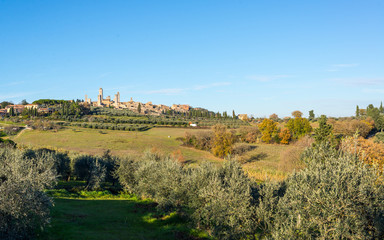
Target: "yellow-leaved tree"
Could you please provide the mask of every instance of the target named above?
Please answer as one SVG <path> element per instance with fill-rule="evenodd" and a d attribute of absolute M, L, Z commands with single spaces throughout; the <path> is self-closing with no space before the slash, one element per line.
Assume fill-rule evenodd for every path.
<path fill-rule="evenodd" d="M 223 158 L 232 152 L 232 145 L 234 144 L 235 140 L 235 136 L 232 132 L 228 132 L 226 126 L 222 125 L 215 125 L 213 128 L 214 135 L 213 140 L 212 148 L 212 152 L 215 156 Z"/>
<path fill-rule="evenodd" d="M 266 143 L 271 143 L 274 137 L 277 136 L 277 130 L 278 132 L 277 123 L 271 119 L 264 119 L 263 122 L 258 125 L 259 128 L 262 134 L 261 140 Z"/>

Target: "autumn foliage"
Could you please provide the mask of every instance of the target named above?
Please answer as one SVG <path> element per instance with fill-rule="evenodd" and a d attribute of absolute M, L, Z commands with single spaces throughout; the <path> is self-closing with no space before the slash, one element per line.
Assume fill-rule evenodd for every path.
<path fill-rule="evenodd" d="M 371 141 L 372 140 L 365 139 L 361 137 L 355 138 L 357 137 L 347 137 L 342 141 L 341 145 L 341 149 L 346 152 L 357 154 L 359 157 L 361 159 L 366 163 L 370 165 L 377 165 L 381 171 L 382 169 L 383 171 L 384 159 L 384 145 L 380 143 L 376 143 Z"/>
<path fill-rule="evenodd" d="M 213 154 L 218 157 L 224 157 L 232 153 L 232 146 L 235 142 L 235 136 L 232 132 L 228 132 L 226 126 L 222 125 L 216 125 L 213 127 L 214 137 L 213 135 L 212 152 Z"/>
<path fill-rule="evenodd" d="M 281 130 L 279 134 L 280 142 L 282 144 L 289 144 L 289 140 L 290 141 L 292 136 L 290 130 L 287 128 L 285 128 Z"/>
<path fill-rule="evenodd" d="M 358 119 L 340 121 L 336 121 L 332 119 L 330 122 L 333 126 L 334 132 L 336 134 L 340 134 L 346 136 L 352 136 L 357 132 L 359 133 L 358 134 L 364 138 L 368 136 L 369 132 L 374 128 L 374 124 L 372 120 L 369 119 L 365 120 L 356 120 Z"/>
<path fill-rule="evenodd" d="M 259 128 L 262 134 L 261 140 L 266 143 L 271 143 L 274 137 L 276 137 L 278 132 L 277 123 L 275 122 L 271 119 L 264 119 L 263 122 L 258 125 Z"/>

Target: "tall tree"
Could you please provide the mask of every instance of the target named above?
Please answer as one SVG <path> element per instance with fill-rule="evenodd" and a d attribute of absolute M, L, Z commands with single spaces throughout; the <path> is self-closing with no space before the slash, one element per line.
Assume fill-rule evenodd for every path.
<path fill-rule="evenodd" d="M 232 115 L 233 119 L 236 119 L 237 117 L 234 110 L 233 109 Z"/>
<path fill-rule="evenodd" d="M 330 141 L 330 137 L 332 136 L 332 129 L 333 129 L 332 125 L 328 124 L 327 123 L 327 117 L 324 115 L 322 115 L 319 120 L 319 127 L 315 129 L 314 130 L 315 134 L 314 138 L 315 138 L 316 143 L 327 142 L 325 141 Z"/>
<path fill-rule="evenodd" d="M 261 140 L 265 142 L 266 143 L 270 143 L 277 134 L 277 129 L 278 131 L 277 125 L 278 124 L 271 119 L 264 119 L 263 122 L 258 125 L 259 128 L 262 134 Z"/>
<path fill-rule="evenodd" d="M 292 112 L 292 116 L 296 118 L 298 118 L 302 117 L 303 113 L 302 112 L 297 110 L 297 111 Z"/>
<path fill-rule="evenodd" d="M 9 105 L 13 105 L 13 103 L 12 102 L 4 101 L 2 102 L 1 103 L 1 108 L 4 108 Z"/>
<path fill-rule="evenodd" d="M 302 113 L 298 111 L 296 111 L 291 114 L 294 116 L 294 119 L 291 119 L 287 122 L 286 127 L 290 130 L 292 134 L 294 139 L 297 139 L 305 135 L 310 133 L 312 130 L 312 128 L 308 120 L 308 119 L 300 117 L 302 116 Z"/>
<path fill-rule="evenodd" d="M 270 119 L 272 119 L 274 121 L 278 121 L 278 115 L 274 113 L 270 115 L 269 118 Z"/>
<path fill-rule="evenodd" d="M 231 153 L 232 149 L 232 146 L 234 142 L 234 137 L 232 133 L 227 131 L 227 130 L 226 126 L 222 125 L 215 125 L 213 129 L 214 134 L 213 141 L 212 151 L 214 155 L 220 157 L 224 157 Z"/>
<path fill-rule="evenodd" d="M 27 99 L 23 99 L 20 104 L 23 105 L 27 105 L 29 103 L 25 100 Z"/>
<path fill-rule="evenodd" d="M 310 110 L 309 112 L 309 116 L 308 120 L 311 121 L 313 121 L 315 117 L 314 112 L 314 110 Z"/>
<path fill-rule="evenodd" d="M 358 104 L 356 107 L 356 114 L 355 112 L 356 117 L 359 117 L 360 115 L 360 110 Z"/>
<path fill-rule="evenodd" d="M 141 103 L 139 103 L 137 109 L 138 113 L 141 113 Z"/>
<path fill-rule="evenodd" d="M 379 108 L 380 112 L 380 113 L 384 113 L 384 110 L 382 102 L 381 103 Z"/>

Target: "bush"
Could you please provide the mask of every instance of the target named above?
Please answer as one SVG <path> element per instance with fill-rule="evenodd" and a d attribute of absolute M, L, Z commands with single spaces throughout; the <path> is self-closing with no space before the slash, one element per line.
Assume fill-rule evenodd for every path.
<path fill-rule="evenodd" d="M 304 159 L 307 163 L 307 168 L 290 176 L 287 180 L 280 184 L 266 183 L 261 189 L 261 202 L 256 211 L 267 236 L 277 239 L 384 239 L 384 194 L 383 175 L 379 173 L 377 169 L 372 168 L 365 164 L 354 155 L 344 153 L 331 148 L 326 144 L 321 144 L 315 148 L 308 149 L 304 154 Z"/>
<path fill-rule="evenodd" d="M 81 180 L 85 180 L 87 185 L 85 190 L 95 190 L 100 188 L 100 184 L 105 180 L 105 176 L 106 170 L 102 160 L 97 157 L 95 157 L 87 155 L 83 155 L 74 159 L 74 172 L 77 179 Z"/>
<path fill-rule="evenodd" d="M 0 239 L 30 239 L 45 227 L 49 222 L 49 208 L 52 204 L 51 199 L 44 193 L 44 189 L 51 187 L 55 180 L 54 165 L 53 157 L 49 154 L 43 154 L 39 156 L 31 158 L 25 157 L 21 151 L 13 148 L 4 147 L 0 149 Z"/>
<path fill-rule="evenodd" d="M 353 136 L 357 131 L 362 138 L 366 138 L 374 126 L 373 123 L 365 120 L 359 120 L 353 119 L 355 120 L 337 121 L 331 121 L 334 131 L 335 134 L 341 134 L 344 136 Z"/>
<path fill-rule="evenodd" d="M 197 226 L 209 231 L 211 235 L 218 239 L 241 239 L 255 231 L 255 225 L 254 212 L 252 202 L 253 200 L 250 180 L 236 161 L 226 160 L 223 166 L 217 169 L 212 166 L 198 169 L 192 172 L 189 182 L 187 182 L 188 186 L 193 186 L 191 190 L 187 191 L 188 197 L 188 202 L 191 209 L 193 209 L 192 218 Z"/>
<path fill-rule="evenodd" d="M 238 132 L 240 136 L 240 140 L 249 143 L 256 143 L 259 138 L 261 137 L 261 133 L 258 127 L 241 127 L 238 131 Z"/>
<path fill-rule="evenodd" d="M 242 155 L 256 148 L 257 147 L 249 144 L 241 143 L 237 143 L 233 145 L 232 150 L 232 154 L 235 155 Z"/>
<path fill-rule="evenodd" d="M 191 134 L 190 132 L 185 132 L 184 140 L 183 141 L 184 145 L 189 146 L 191 146 L 201 150 L 210 151 L 212 147 L 212 143 L 213 133 L 210 131 L 198 131 L 200 132 L 195 132 L 195 134 Z"/>
<path fill-rule="evenodd" d="M 379 170 L 383 170 L 384 162 L 384 145 L 380 143 L 376 143 L 364 138 L 355 136 L 356 137 L 348 137 L 342 140 L 340 147 L 342 151 L 357 155 L 358 157 L 366 163 L 373 166 L 378 167 Z"/>
<path fill-rule="evenodd" d="M 374 142 L 377 143 L 384 143 L 384 132 L 379 132 L 375 135 Z"/>
<path fill-rule="evenodd" d="M 164 211 L 171 211 L 176 210 L 181 211 L 185 210 L 189 213 L 191 218 L 196 225 L 211 232 L 211 234 L 219 239 L 236 239 L 245 236 L 253 231 L 253 219 L 251 187 L 251 181 L 244 173 L 240 165 L 236 162 L 228 159 L 223 166 L 217 168 L 210 164 L 205 164 L 199 167 L 193 168 L 186 168 L 176 161 L 166 156 L 152 152 L 147 152 L 145 157 L 140 161 L 134 161 L 130 159 L 121 160 L 117 173 L 120 181 L 125 190 L 146 197 L 150 197 L 158 203 L 158 208 Z"/>

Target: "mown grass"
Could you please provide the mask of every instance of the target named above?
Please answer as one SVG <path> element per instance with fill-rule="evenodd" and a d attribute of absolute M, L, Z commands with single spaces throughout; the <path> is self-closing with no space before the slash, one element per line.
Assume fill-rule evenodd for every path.
<path fill-rule="evenodd" d="M 168 214 L 159 213 L 156 209 L 156 204 L 149 200 L 140 200 L 133 195 L 125 194 L 113 195 L 107 191 L 94 191 L 90 192 L 82 191 L 78 193 L 69 191 L 62 189 L 48 191 L 48 194 L 54 197 L 55 204 L 51 211 L 52 221 L 50 225 L 40 237 L 40 239 L 50 240 L 63 239 L 160 239 L 208 239 L 207 234 L 191 228 L 185 218 L 175 212 Z"/>

